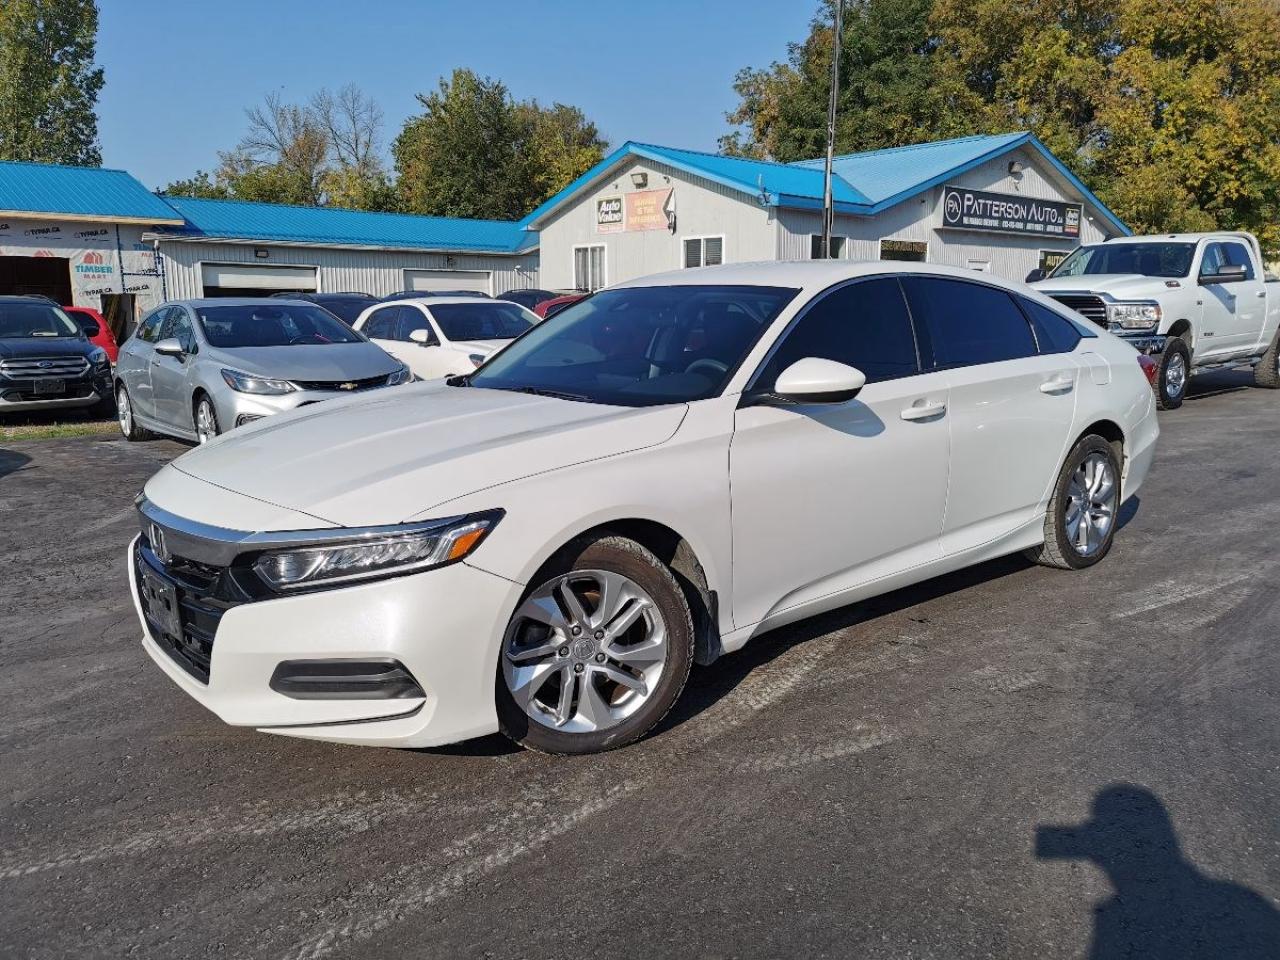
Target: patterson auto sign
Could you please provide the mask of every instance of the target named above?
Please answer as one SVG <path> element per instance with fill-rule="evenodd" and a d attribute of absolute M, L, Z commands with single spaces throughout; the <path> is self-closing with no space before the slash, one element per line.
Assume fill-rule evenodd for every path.
<path fill-rule="evenodd" d="M 1007 194 L 993 193 L 946 185 L 942 190 L 943 226 L 950 228 L 1071 238 L 1079 238 L 1082 213 L 1082 205 Z"/>

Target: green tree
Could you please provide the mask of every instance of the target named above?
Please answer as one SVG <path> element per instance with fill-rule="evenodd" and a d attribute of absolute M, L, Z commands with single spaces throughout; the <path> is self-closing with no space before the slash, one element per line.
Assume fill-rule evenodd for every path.
<path fill-rule="evenodd" d="M 101 164 L 95 107 L 104 80 L 102 69 L 93 67 L 99 13 L 93 0 L 4 0 L 0 5 L 0 159 L 96 166 Z"/>
<path fill-rule="evenodd" d="M 183 180 L 173 181 L 158 192 L 172 196 L 202 198 L 207 199 L 229 199 L 232 195 L 230 190 L 224 185 L 215 181 L 207 171 L 199 170 L 191 177 Z"/>
<path fill-rule="evenodd" d="M 606 145 L 595 126 L 576 108 L 557 103 L 546 109 L 534 101 L 515 102 L 502 82 L 460 68 L 448 79 L 442 79 L 437 90 L 417 96 L 424 113 L 408 120 L 393 145 L 399 199 L 405 211 L 434 215 L 494 219 L 518 219 L 600 160 Z"/>

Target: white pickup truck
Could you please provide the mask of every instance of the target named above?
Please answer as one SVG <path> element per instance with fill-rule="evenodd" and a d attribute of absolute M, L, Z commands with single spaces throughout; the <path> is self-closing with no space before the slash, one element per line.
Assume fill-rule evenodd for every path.
<path fill-rule="evenodd" d="M 1280 282 L 1266 277 L 1257 239 L 1249 233 L 1219 232 L 1119 238 L 1077 248 L 1046 277 L 1036 270 L 1026 279 L 1037 289 L 1134 344 L 1139 351 L 1156 356 L 1159 362 L 1158 397 L 1162 410 L 1181 406 L 1189 377 L 1209 369 L 1252 365 L 1258 387 L 1280 388 L 1280 336 Z"/>

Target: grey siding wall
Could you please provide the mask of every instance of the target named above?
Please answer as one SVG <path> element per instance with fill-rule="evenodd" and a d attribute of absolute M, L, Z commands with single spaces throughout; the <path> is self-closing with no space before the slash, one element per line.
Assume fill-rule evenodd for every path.
<path fill-rule="evenodd" d="M 549 289 L 573 289 L 573 248 L 578 245 L 604 245 L 606 280 L 608 284 L 682 267 L 682 238 L 694 236 L 724 236 L 723 258 L 726 263 L 776 259 L 776 223 L 771 212 L 740 192 L 689 175 L 663 164 L 634 159 L 609 181 L 583 196 L 543 227 L 539 239 L 542 255 L 540 269 L 541 285 Z M 632 172 L 648 173 L 647 190 L 674 188 L 676 229 L 597 233 L 595 201 L 600 197 L 626 194 L 636 191 L 631 179 Z"/>
<path fill-rule="evenodd" d="M 901 203 L 872 218 L 837 215 L 834 233 L 848 237 L 845 256 L 851 259 L 880 259 L 880 238 L 928 242 L 928 261 L 961 267 L 972 266 L 971 261 L 989 264 L 990 272 L 1003 277 L 1020 280 L 1039 263 L 1040 250 L 1071 251 L 1078 241 L 986 232 L 941 229 L 941 185 Z M 1076 202 L 1082 201 L 1068 182 L 1029 151 L 1018 151 L 995 159 L 953 179 L 955 185 L 996 192 Z M 810 253 L 810 236 L 821 231 L 821 215 L 815 212 L 784 210 L 779 215 L 777 258 L 786 260 L 807 259 Z M 1086 204 L 1079 243 L 1094 243 L 1115 235 L 1097 213 Z M 1013 159 L 1021 160 L 1025 168 L 1019 180 L 1013 177 L 1007 169 Z"/>
<path fill-rule="evenodd" d="M 199 297 L 202 293 L 201 263 L 242 263 L 260 266 L 293 265 L 318 267 L 319 291 L 361 291 L 380 297 L 406 288 L 404 270 L 409 269 L 487 271 L 492 274 L 489 292 L 496 295 L 507 290 L 539 286 L 538 251 L 515 256 L 460 254 L 453 255 L 354 249 L 338 249 L 179 241 L 161 241 L 161 248 L 168 298 L 173 299 Z M 255 247 L 270 251 L 266 260 L 254 256 Z"/>

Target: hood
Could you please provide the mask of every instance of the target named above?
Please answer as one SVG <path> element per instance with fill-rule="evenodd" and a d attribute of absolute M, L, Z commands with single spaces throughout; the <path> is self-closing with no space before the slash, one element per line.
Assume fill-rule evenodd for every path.
<path fill-rule="evenodd" d="M 1047 296 L 1056 293 L 1104 293 L 1116 300 L 1137 297 L 1148 298 L 1169 289 L 1165 281 L 1178 279 L 1149 277 L 1138 274 L 1095 274 L 1046 279 L 1030 285 Z"/>
<path fill-rule="evenodd" d="M 79 357 L 87 357 L 97 347 L 86 339 L 70 337 L 40 337 L 36 338 L 0 338 L 0 359 Z"/>
<path fill-rule="evenodd" d="M 388 375 L 400 365 L 377 345 L 362 341 L 343 344 L 300 344 L 289 346 L 214 348 L 210 349 L 210 357 L 219 363 L 247 373 L 278 379 L 308 381 L 336 381 L 357 380 Z"/>
<path fill-rule="evenodd" d="M 438 381 L 371 392 L 360 396 L 315 404 L 238 429 L 173 461 L 176 470 L 228 490 L 345 527 L 400 523 L 457 497 L 537 474 L 662 443 L 673 435 L 688 409 L 683 405 L 631 409 L 468 387 L 450 387 Z M 503 507 L 501 492 L 495 492 L 493 507 Z M 236 528 L 235 518 L 227 517 L 219 525 Z"/>

